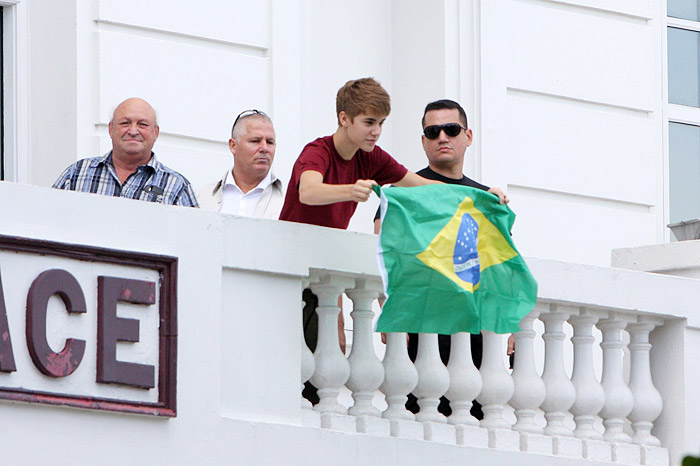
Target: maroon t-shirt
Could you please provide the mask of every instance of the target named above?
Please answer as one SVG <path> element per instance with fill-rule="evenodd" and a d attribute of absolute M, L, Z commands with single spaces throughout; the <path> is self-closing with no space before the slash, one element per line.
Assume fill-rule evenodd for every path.
<path fill-rule="evenodd" d="M 351 160 L 344 160 L 335 149 L 332 135 L 317 139 L 306 146 L 302 151 L 293 168 L 284 203 L 280 216 L 280 220 L 337 228 L 346 229 L 358 203 L 349 201 L 317 206 L 302 204 L 299 200 L 299 182 L 302 173 L 309 170 L 320 172 L 323 176 L 323 182 L 327 184 L 353 184 L 360 179 L 371 179 L 382 185 L 397 182 L 405 176 L 407 169 L 396 161 L 386 152 L 376 145 L 370 153 L 358 150 Z"/>

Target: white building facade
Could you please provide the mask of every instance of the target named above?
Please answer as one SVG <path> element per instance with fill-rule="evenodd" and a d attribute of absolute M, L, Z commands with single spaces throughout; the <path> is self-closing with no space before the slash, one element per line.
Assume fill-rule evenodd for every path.
<path fill-rule="evenodd" d="M 669 464 L 698 449 L 700 408 L 692 396 L 700 338 L 694 300 L 700 292 L 698 277 L 675 278 L 609 268 L 612 250 L 672 242 L 667 223 L 700 217 L 700 5 L 694 0 L 362 0 L 351 2 L 310 0 L 222 1 L 2 0 L 2 202 L 8 211 L 0 235 L 178 258 L 177 416 L 168 420 L 3 401 L 0 414 L 19 426 L 0 442 L 0 451 L 9 451 L 10 464 L 43 464 L 44 456 L 27 455 L 22 436 L 39 422 L 51 427 L 41 438 L 56 448 L 70 436 L 56 433 L 67 422 L 93 438 L 91 450 L 61 454 L 57 464 L 84 463 L 92 452 L 108 452 L 107 462 L 159 463 L 163 445 L 168 461 L 184 464 L 330 464 L 433 464 L 520 462 L 524 464 Z M 214 180 L 233 163 L 226 144 L 235 115 L 248 108 L 263 110 L 273 118 L 278 142 L 274 171 L 285 183 L 303 145 L 336 129 L 335 93 L 348 79 L 375 76 L 392 95 L 392 111 L 379 144 L 414 172 L 427 164 L 420 143 L 422 110 L 429 101 L 450 97 L 465 106 L 476 141 L 467 152 L 466 175 L 507 191 L 517 218 L 513 234 L 521 253 L 530 259 L 540 286 L 540 301 L 531 321 L 537 334 L 533 352 L 538 378 L 551 357 L 544 385 L 574 379 L 572 334 L 588 324 L 596 338 L 594 364 L 585 366 L 608 395 L 627 385 L 634 396 L 660 394 L 664 406 L 659 418 L 638 411 L 592 413 L 599 433 L 607 419 L 618 419 L 624 432 L 639 439 L 633 422 L 652 422 L 661 445 L 574 436 L 573 401 L 548 399 L 544 408 L 528 405 L 544 428 L 542 414 L 563 413 L 570 434 L 510 429 L 516 418 L 507 404 L 514 392 L 539 397 L 516 383 L 510 393 L 497 394 L 498 376 L 512 380 L 505 368 L 481 374 L 492 404 L 504 408 L 508 425 L 465 426 L 414 422 L 405 424 L 354 415 L 320 413 L 299 406 L 299 371 L 309 355 L 299 348 L 298 298 L 301 288 L 314 281 L 335 291 L 379 292 L 370 225 L 378 199 L 359 206 L 347 233 L 142 205 L 44 189 L 74 160 L 106 153 L 112 145 L 106 130 L 114 107 L 127 97 L 140 96 L 155 106 L 161 131 L 154 149 L 160 161 L 184 174 L 196 187 Z M 11 278 L 0 262 L 17 372 L 0 373 L 0 387 L 22 387 L 46 393 L 80 391 L 85 397 L 121 398 L 119 391 L 94 388 L 88 375 L 73 384 L 67 375 L 59 387 L 41 378 L 27 354 L 23 300 L 41 264 Z M 156 337 L 140 351 L 118 353 L 161 369 Z M 160 403 L 154 393 L 135 393 L 126 388 L 129 403 Z M 625 365 L 602 367 L 601 337 L 612 362 L 625 356 Z M 89 323 L 81 327 L 89 355 L 96 351 Z M 280 256 L 251 253 L 276 241 Z M 651 362 L 644 364 L 645 331 L 651 332 Z M 613 266 L 638 270 L 662 271 L 620 260 Z M 545 331 L 560 343 L 546 349 L 539 336 Z M 56 268 L 85 267 L 63 257 Z M 152 271 L 135 273 L 144 281 L 159 282 Z M 130 220 L 110 226 L 113 211 Z M 118 448 L 111 438 L 145 453 Z M 95 357 L 80 370 L 95 371 Z M 67 334 L 48 341 L 58 348 Z M 639 379 L 650 373 L 655 387 Z"/>

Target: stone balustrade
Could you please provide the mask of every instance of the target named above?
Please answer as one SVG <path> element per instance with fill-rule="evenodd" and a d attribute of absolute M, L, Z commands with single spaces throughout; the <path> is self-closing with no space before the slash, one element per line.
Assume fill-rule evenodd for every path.
<path fill-rule="evenodd" d="M 534 309 L 520 322 L 521 331 L 514 335 L 516 351 L 512 371 L 506 366 L 506 336 L 483 331 L 483 358 L 479 370 L 472 362 L 469 334 L 453 334 L 449 364 L 443 364 L 439 355 L 437 334 L 421 334 L 415 363 L 408 358 L 406 333 L 388 334 L 383 361 L 376 354 L 382 350 L 373 334 L 373 302 L 380 294 L 381 284 L 378 277 L 354 278 L 324 270 L 313 274 L 310 287 L 319 296 L 319 343 L 312 359 L 306 346 L 302 372 L 318 389 L 320 402 L 314 406 L 303 400 L 306 423 L 327 428 L 435 441 L 446 443 L 629 464 L 668 464 L 668 451 L 652 433 L 654 422 L 663 410 L 662 399 L 652 380 L 650 332 L 664 324 L 664 317 L 617 308 L 604 308 L 541 298 Z M 344 292 L 352 301 L 352 347 L 347 359 L 339 348 L 337 324 L 339 298 Z M 340 402 L 340 390 L 345 384 L 355 402 L 347 410 Z M 451 401 L 452 414 L 446 417 L 436 409 L 443 394 Z M 404 407 L 409 392 L 417 397 L 420 411 L 414 415 Z M 481 403 L 484 415 L 479 421 L 471 415 L 470 409 L 475 398 Z M 384 396 L 385 405 L 375 401 L 376 390 Z M 628 361 L 624 356 L 625 348 L 630 356 Z M 596 367 L 603 372 L 596 376 Z"/>
<path fill-rule="evenodd" d="M 518 464 L 524 466 L 645 464 L 677 465 L 685 454 L 697 454 L 698 423 L 697 370 L 700 342 L 700 272 L 689 278 L 531 258 L 526 259 L 539 284 L 538 305 L 520 322 L 513 371 L 507 367 L 506 336 L 484 333 L 482 363 L 478 370 L 472 362 L 469 334 L 454 334 L 449 362 L 442 364 L 434 336 L 423 335 L 416 364 L 409 359 L 405 334 L 388 334 L 385 346 L 372 328 L 380 286 L 375 254 L 376 236 L 305 225 L 240 217 L 0 182 L 0 198 L 7 199 L 0 234 L 18 244 L 29 241 L 54 251 L 48 255 L 16 248 L 4 252 L 1 263 L 4 308 L 11 339 L 17 371 L 0 373 L 5 390 L 19 395 L 0 403 L 4 429 L 1 441 L 3 464 L 91 464 L 98 457 L 119 464 L 331 464 L 342 466 L 373 464 L 420 466 L 427 464 Z M 78 248 L 110 252 L 116 257 L 139 256 L 177 258 L 177 332 L 167 333 L 167 341 L 177 345 L 177 362 L 163 366 L 177 371 L 176 384 L 167 393 L 176 404 L 176 417 L 156 418 L 107 412 L 89 396 L 94 392 L 104 398 L 156 402 L 155 390 L 95 383 L 95 333 L 99 311 L 94 282 L 99 273 L 90 256 L 66 254 Z M 87 340 L 86 358 L 77 372 L 61 379 L 41 374 L 29 356 L 25 330 L 27 293 L 40 270 L 63 269 L 74 273 L 86 294 L 87 312 L 60 321 L 51 314 L 47 328 L 62 330 L 52 343 L 58 350 L 64 343 L 59 335 Z M 153 307 L 147 317 L 142 310 L 122 316 L 141 321 L 139 342 L 121 342 L 123 360 L 160 365 Z M 301 338 L 301 290 L 312 287 L 319 298 L 321 335 L 314 355 Z M 684 259 L 679 273 L 699 264 L 700 244 L 663 245 L 663 258 L 677 249 Z M 338 296 L 343 294 L 348 342 L 346 355 L 339 350 L 337 328 Z M 321 402 L 314 407 L 300 396 L 300 383 L 310 379 L 319 386 Z M 131 266 L 115 266 L 106 275 L 158 281 L 156 272 L 144 276 Z M 55 407 L 47 392 L 79 396 L 85 407 Z M 423 411 L 418 417 L 404 408 L 408 392 L 415 394 Z M 452 414 L 446 418 L 433 408 L 443 393 L 451 402 Z M 635 256 L 622 266 L 666 271 Z M 483 404 L 484 420 L 476 420 L 469 411 L 474 398 Z M 27 390 L 36 390 L 47 404 L 22 402 Z M 90 439 L 74 449 L 76 438 Z"/>

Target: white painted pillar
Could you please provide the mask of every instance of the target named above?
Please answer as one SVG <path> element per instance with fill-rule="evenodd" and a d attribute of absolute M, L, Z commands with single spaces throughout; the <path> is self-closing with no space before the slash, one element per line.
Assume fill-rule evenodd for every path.
<path fill-rule="evenodd" d="M 569 321 L 575 330 L 572 339 L 574 347 L 574 361 L 572 381 L 576 390 L 576 400 L 571 409 L 576 423 L 575 436 L 579 438 L 594 439 L 602 439 L 602 434 L 593 428 L 597 415 L 605 405 L 605 393 L 602 386 L 596 379 L 593 363 L 593 348 L 594 338 L 592 333 L 593 327 L 599 320 L 599 315 L 590 310 L 582 308 L 579 315 L 570 317 Z"/>
<path fill-rule="evenodd" d="M 605 392 L 606 401 L 600 415 L 603 419 L 603 423 L 605 427 L 604 440 L 619 442 L 630 442 L 631 438 L 623 430 L 625 418 L 633 409 L 633 394 L 624 382 L 622 361 L 623 353 L 622 330 L 628 325 L 618 313 L 611 312 L 609 318 L 599 322 L 597 326 L 603 333 L 603 340 L 601 344 L 603 351 L 603 370 L 601 384 Z"/>
<path fill-rule="evenodd" d="M 515 333 L 515 347 L 514 368 L 512 374 L 514 386 L 514 393 L 509 404 L 514 408 L 517 421 L 512 427 L 514 431 L 533 433 L 542 433 L 543 429 L 535 423 L 534 419 L 540 406 L 544 402 L 546 393 L 544 382 L 537 372 L 534 357 L 534 339 L 536 334 L 533 328 L 534 321 L 541 314 L 537 307 L 520 321 L 520 332 Z"/>
<path fill-rule="evenodd" d="M 504 355 L 507 347 L 503 344 L 502 335 L 487 331 L 482 331 L 483 339 L 483 352 L 480 372 L 482 379 L 482 390 L 477 399 L 482 405 L 484 416 L 480 426 L 490 429 L 510 429 L 512 425 L 503 418 L 504 406 L 513 395 L 514 387 L 513 379 L 505 368 Z"/>
<path fill-rule="evenodd" d="M 385 396 L 388 407 L 382 414 L 383 418 L 394 420 L 414 420 L 416 416 L 405 408 L 407 396 L 415 387 L 418 381 L 418 373 L 413 363 L 408 356 L 407 345 L 407 333 L 387 333 L 387 345 L 385 355 L 383 360 L 384 376 L 380 389 Z"/>
<path fill-rule="evenodd" d="M 458 333 L 451 336 L 451 347 L 449 361 L 447 367 L 449 373 L 450 383 L 446 396 L 450 401 L 452 413 L 448 418 L 449 424 L 462 424 L 478 426 L 480 422 L 470 414 L 473 401 L 480 392 L 482 387 L 481 375 L 473 363 L 471 351 L 471 333 Z"/>
<path fill-rule="evenodd" d="M 638 323 L 633 323 L 627 326 L 630 335 L 631 369 L 629 387 L 633 395 L 634 406 L 628 418 L 632 423 L 634 434 L 631 440 L 636 444 L 651 445 L 656 446 L 660 445 L 660 441 L 651 432 L 654 420 L 662 413 L 663 401 L 651 378 L 650 357 L 651 344 L 649 342 L 649 334 L 657 326 L 663 324 L 663 319 L 650 316 L 638 316 Z"/>
<path fill-rule="evenodd" d="M 418 348 L 415 364 L 418 374 L 418 383 L 412 393 L 418 398 L 420 410 L 416 415 L 416 421 L 446 422 L 446 417 L 437 410 L 441 396 L 446 393 L 450 382 L 448 370 L 442 362 L 439 353 L 437 334 L 428 334 L 420 333 L 419 337 Z"/>
<path fill-rule="evenodd" d="M 306 344 L 302 330 L 301 341 L 301 389 L 303 392 L 305 382 L 308 381 L 314 372 L 315 366 L 315 362 L 313 354 Z M 313 404 L 302 396 L 301 397 L 301 407 L 305 409 L 311 409 Z"/>
<path fill-rule="evenodd" d="M 316 369 L 311 379 L 312 384 L 317 387 L 320 401 L 313 409 L 325 413 L 334 413 L 345 414 L 347 409 L 338 402 L 339 390 L 348 379 L 350 372 L 350 365 L 339 347 L 338 328 L 338 315 L 340 311 L 338 304 L 338 298 L 345 289 L 353 286 L 354 281 L 347 278 L 324 274 L 318 282 L 311 284 L 310 289 L 317 295 L 319 303 L 317 309 L 319 330 L 317 346 L 314 355 Z"/>
<path fill-rule="evenodd" d="M 576 396 L 574 385 L 568 377 L 565 370 L 563 355 L 563 344 L 565 337 L 563 326 L 568 317 L 577 312 L 575 308 L 557 305 L 550 305 L 549 312 L 543 312 L 540 318 L 545 324 L 545 332 L 543 336 L 545 343 L 545 364 L 542 377 L 546 388 L 546 395 L 542 408 L 545 412 L 545 418 L 548 422 L 543 432 L 548 435 L 567 436 L 573 436 L 573 431 L 564 424 L 567 412 L 575 402 Z"/>
<path fill-rule="evenodd" d="M 353 415 L 367 415 L 379 417 L 380 413 L 372 404 L 374 393 L 382 383 L 384 376 L 384 369 L 374 350 L 372 322 L 373 318 L 372 303 L 379 295 L 382 288 L 381 283 L 364 279 L 357 279 L 354 288 L 346 290 L 346 294 L 353 302 L 353 310 L 350 314 L 353 320 L 353 341 L 351 353 L 348 359 L 350 366 L 350 375 L 346 385 L 352 392 L 354 403 L 348 412 Z"/>
<path fill-rule="evenodd" d="M 301 371 L 300 375 L 301 379 L 301 389 L 303 392 L 305 383 L 311 377 L 315 369 L 315 361 L 312 353 L 306 344 L 304 336 L 303 319 L 300 319 L 300 326 L 301 332 L 300 336 L 301 348 Z M 302 409 L 312 409 L 312 405 L 310 401 L 301 396 L 301 405 Z M 307 288 L 309 284 L 308 280 L 302 280 L 302 289 Z M 306 302 L 301 301 L 302 313 Z"/>

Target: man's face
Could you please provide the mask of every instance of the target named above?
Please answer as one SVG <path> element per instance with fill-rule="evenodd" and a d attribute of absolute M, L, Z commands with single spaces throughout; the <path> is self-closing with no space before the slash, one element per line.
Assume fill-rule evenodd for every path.
<path fill-rule="evenodd" d="M 159 128 L 156 124 L 155 111 L 148 103 L 140 99 L 128 99 L 118 106 L 109 125 L 109 132 L 113 146 L 113 153 L 114 157 L 145 158 L 150 158 L 151 151 L 159 133 Z"/>
<path fill-rule="evenodd" d="M 436 139 L 429 139 L 424 135 L 422 135 L 422 142 L 424 150 L 429 160 L 430 165 L 442 169 L 448 169 L 458 165 L 461 172 L 462 170 L 465 152 L 472 142 L 472 130 L 461 130 L 458 135 L 454 137 L 449 137 L 443 129 Z M 451 123 L 455 123 L 464 126 L 459 117 L 459 113 L 457 109 L 441 109 L 428 111 L 425 116 L 425 127 L 433 125 L 442 125 Z"/>
<path fill-rule="evenodd" d="M 253 116 L 243 120 L 244 131 L 239 140 L 229 139 L 229 147 L 234 159 L 234 175 L 239 174 L 249 179 L 262 181 L 270 170 L 273 162 L 276 148 L 276 141 L 274 127 L 268 119 Z"/>
<path fill-rule="evenodd" d="M 345 112 L 340 112 L 339 117 L 342 126 L 346 127 L 348 138 L 353 145 L 358 147 L 365 152 L 369 152 L 373 150 L 382 132 L 383 125 L 387 116 L 383 116 L 368 114 L 357 114 L 352 121 L 350 119 Z"/>

